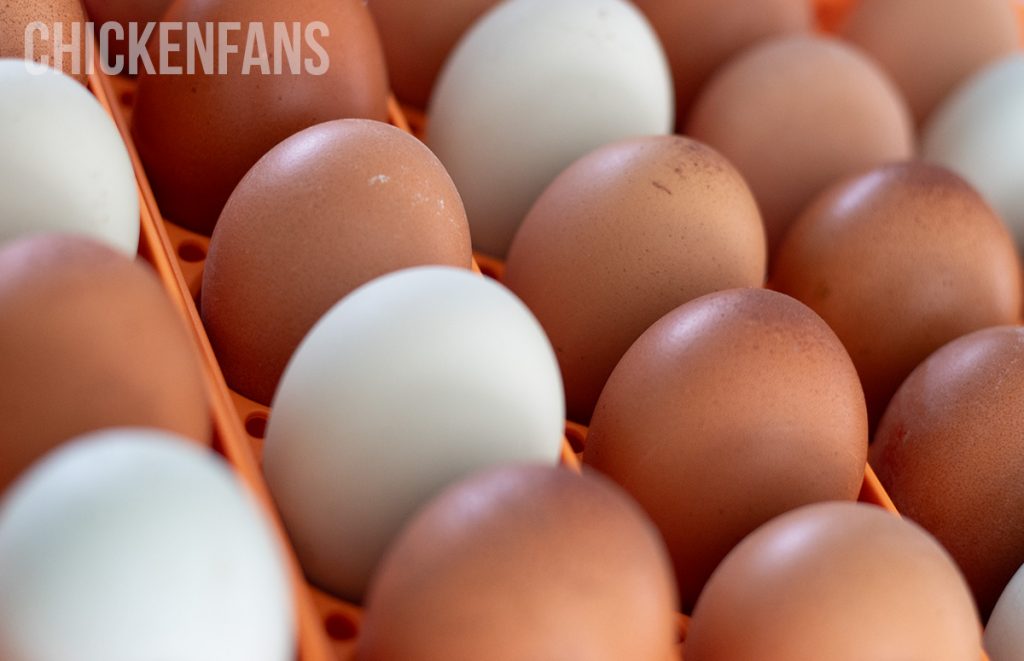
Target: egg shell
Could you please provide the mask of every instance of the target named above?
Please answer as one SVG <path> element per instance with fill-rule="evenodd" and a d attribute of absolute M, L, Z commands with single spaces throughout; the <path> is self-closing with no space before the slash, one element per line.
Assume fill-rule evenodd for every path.
<path fill-rule="evenodd" d="M 31 35 L 31 61 L 45 64 L 67 74 L 83 85 L 87 83 L 88 64 L 92 55 L 88 52 L 85 25 L 87 18 L 80 0 L 5 0 L 0 7 L 0 58 L 25 58 L 28 50 L 27 40 Z M 29 26 L 37 22 L 43 23 L 45 33 L 29 30 Z M 54 51 L 58 45 L 62 48 L 67 48 L 69 52 L 62 53 L 59 62 Z M 77 43 L 73 37 L 76 23 L 80 31 Z M 59 45 L 56 31 L 59 23 L 61 32 Z M 0 86 L 6 87 L 8 81 L 0 81 Z M 19 94 L 10 94 L 17 100 Z"/>
<path fill-rule="evenodd" d="M 1019 250 L 1024 249 L 1024 163 L 1024 55 L 1018 52 L 981 71 L 954 92 L 933 115 L 923 134 L 922 155 L 925 159 L 951 168 L 972 183 L 998 212 L 1014 234 Z"/>
<path fill-rule="evenodd" d="M 1014 9 L 1008 0 L 859 0 L 843 26 L 841 35 L 861 48 L 879 63 L 904 94 L 915 120 L 920 123 L 960 84 L 985 66 L 1010 54 L 1017 48 L 1020 38 Z"/>
<path fill-rule="evenodd" d="M 684 611 L 688 613 L 715 566 L 743 537 L 773 517 L 800 506 L 822 500 L 856 500 L 864 475 L 868 441 L 866 409 L 856 370 L 835 334 L 809 308 L 785 295 L 761 289 L 737 289 L 709 294 L 679 307 L 655 323 L 632 346 L 614 370 L 598 401 L 583 457 L 584 463 L 608 475 L 637 499 L 661 530 L 673 559 Z"/>
<path fill-rule="evenodd" d="M 876 432 L 869 460 L 899 510 L 935 535 L 955 558 L 972 588 L 983 617 L 987 617 L 1008 582 L 1024 561 L 1024 444 L 1020 431 L 1024 423 L 1024 377 L 1019 366 L 1024 357 L 1024 328 L 1000 327 L 978 331 L 947 344 L 928 358 L 905 381 L 893 399 Z"/>
<path fill-rule="evenodd" d="M 390 82 L 398 99 L 420 109 L 425 107 L 442 66 L 461 36 L 479 17 L 496 4 L 499 0 L 436 0 L 430 3 L 406 0 L 370 0 L 367 4 L 378 28 L 387 63 Z"/>
<path fill-rule="evenodd" d="M 0 657 L 10 661 L 136 661 L 141 658 L 186 659 L 193 661 L 285 661 L 295 658 L 294 609 L 283 549 L 259 506 L 223 462 L 178 436 L 152 430 L 125 429 L 100 432 L 77 439 L 37 464 L 0 502 Z"/>
<path fill-rule="evenodd" d="M 1024 615 L 1024 572 L 1018 570 L 1001 595 L 988 621 L 984 634 L 984 645 L 991 661 L 1013 661 L 1024 656 L 1024 630 L 1020 625 Z"/>
<path fill-rule="evenodd" d="M 968 587 L 949 555 L 921 528 L 875 507 L 853 503 L 825 503 L 803 507 L 767 523 L 741 542 L 716 570 L 700 598 L 687 634 L 686 661 L 829 659 L 833 661 L 861 661 L 865 659 L 927 659 L 931 661 L 974 661 L 981 656 L 980 625 Z"/>
<path fill-rule="evenodd" d="M 752 11 L 748 0 L 636 0 L 635 4 L 643 11 L 656 31 L 667 53 L 673 77 L 676 103 L 676 117 L 680 130 L 684 127 L 686 114 L 696 95 L 715 70 L 746 48 L 765 38 L 792 33 L 809 32 L 812 26 L 812 4 L 806 0 L 759 0 L 756 11 Z"/>
<path fill-rule="evenodd" d="M 116 125 L 93 96 L 70 78 L 52 70 L 30 71 L 23 60 L 0 59 L 0 176 L 0 244 L 24 235 L 43 232 L 66 232 L 84 235 L 100 240 L 128 255 L 134 255 L 138 249 L 140 229 L 139 195 L 130 157 Z"/>
<path fill-rule="evenodd" d="M 397 128 L 379 122 L 355 119 L 330 121 L 299 132 L 271 150 L 250 171 L 229 198 L 212 238 L 202 282 L 202 318 L 229 385 L 248 397 L 269 405 L 287 362 L 304 337 L 323 314 L 353 289 L 383 274 L 408 267 L 435 264 L 470 268 L 472 258 L 468 225 L 459 195 L 442 165 L 421 142 Z"/>
<path fill-rule="evenodd" d="M 788 226 L 817 193 L 836 180 L 888 161 L 908 159 L 913 153 L 913 125 L 905 102 L 886 75 L 863 54 L 838 40 L 829 37 L 793 36 L 765 40 L 738 55 L 715 74 L 696 101 L 685 132 L 718 150 L 741 171 L 758 202 L 766 226 L 770 252 L 775 249 Z"/>
<path fill-rule="evenodd" d="M 567 408 L 571 419 L 588 422 L 604 383 L 625 351 L 651 324 L 679 305 L 715 290 L 763 285 L 766 260 L 764 231 L 755 201 L 740 175 L 723 157 L 701 143 L 679 136 L 654 136 L 624 140 L 598 149 L 571 165 L 545 190 L 520 227 L 510 250 L 503 281 L 534 311 L 555 347 L 567 393 Z"/>
<path fill-rule="evenodd" d="M 359 602 L 384 550 L 415 510 L 445 486 L 472 471 L 504 463 L 558 463 L 564 422 L 562 387 L 554 354 L 539 324 L 522 303 L 498 283 L 464 270 L 436 266 L 408 269 L 376 279 L 343 299 L 318 322 L 291 359 L 274 400 L 264 448 L 264 471 L 273 496 L 309 580 L 333 594 Z"/>
<path fill-rule="evenodd" d="M 205 72 L 198 61 L 194 75 L 153 74 L 141 70 L 131 132 L 163 215 L 184 226 L 209 235 L 224 205 L 236 185 L 264 153 L 297 131 L 330 120 L 357 116 L 384 121 L 387 117 L 387 82 L 383 56 L 374 25 L 364 3 L 357 0 L 312 0 L 300 3 L 284 3 L 273 0 L 181 0 L 173 4 L 163 18 L 164 22 L 240 24 L 240 30 L 228 33 L 225 42 L 238 48 L 238 54 L 227 55 L 227 72 Z M 299 22 L 301 36 L 312 24 L 322 22 L 329 31 L 315 38 L 325 55 L 319 56 L 308 40 L 302 38 L 299 59 L 327 65 L 323 75 L 314 75 L 306 68 L 294 75 L 284 55 L 274 58 L 282 67 L 282 74 L 264 73 L 257 66 L 245 73 L 246 38 L 253 25 L 263 23 L 268 50 L 273 51 L 275 22 L 290 25 Z M 173 31 L 166 41 L 181 48 L 167 57 L 170 66 L 186 66 L 186 31 Z M 220 50 L 213 48 L 213 62 L 219 67 Z M 150 43 L 151 57 L 156 47 Z"/>
<path fill-rule="evenodd" d="M 5 378 L 0 379 L 0 401 L 4 402 L 4 415 L 0 417 L 0 492 L 34 461 L 59 444 L 82 433 L 113 426 L 146 426 L 166 429 L 206 443 L 210 440 L 210 417 L 200 365 L 186 328 L 149 267 L 132 261 L 102 245 L 83 238 L 61 235 L 42 235 L 10 243 L 0 250 L 0 364 Z"/>
<path fill-rule="evenodd" d="M 624 0 L 508 0 L 484 16 L 463 36 L 442 70 L 428 109 L 428 143 L 446 166 L 464 199 L 476 250 L 503 259 L 517 229 L 533 203 L 557 174 L 578 158 L 601 145 L 630 136 L 669 133 L 673 124 L 672 84 L 666 58 L 656 35 L 638 10 Z"/>
<path fill-rule="evenodd" d="M 391 547 L 371 590 L 357 658 L 363 660 L 491 659 L 495 661 L 529 659 L 586 659 L 593 661 L 631 659 L 666 661 L 676 658 L 675 589 L 667 554 L 654 526 L 622 490 L 591 472 L 582 476 L 554 467 L 510 467 L 482 472 L 447 489 L 420 511 Z M 623 613 L 629 613 L 630 626 L 622 626 Z"/>
<path fill-rule="evenodd" d="M 1021 306 L 1020 266 L 1011 236 L 981 196 L 959 177 L 944 168 L 916 162 L 884 166 L 835 184 L 820 196 L 793 225 L 776 255 L 771 277 L 771 286 L 804 302 L 825 319 L 843 342 L 861 375 L 873 428 L 897 388 L 917 365 L 945 343 L 980 328 L 1016 322 Z"/>

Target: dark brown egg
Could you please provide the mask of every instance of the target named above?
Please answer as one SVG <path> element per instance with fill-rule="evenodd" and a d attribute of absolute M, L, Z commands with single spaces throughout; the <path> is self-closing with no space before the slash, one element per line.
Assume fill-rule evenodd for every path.
<path fill-rule="evenodd" d="M 595 150 L 564 171 L 538 199 L 518 231 L 509 253 L 504 281 L 535 313 L 554 345 L 565 384 L 569 418 L 587 423 L 605 382 L 626 350 L 653 323 L 680 304 L 719 289 L 762 286 L 767 261 L 764 231 L 754 198 L 736 170 L 714 150 L 680 135 L 628 139 Z"/>
<path fill-rule="evenodd" d="M 924 361 L 900 387 L 882 419 L 870 450 L 870 462 L 899 510 L 935 535 L 950 552 L 968 579 L 983 617 L 987 618 L 1001 592 L 1024 561 L 1024 357 L 1024 328 L 1001 327 L 978 331 L 947 344 Z"/>
<path fill-rule="evenodd" d="M 304 336 L 331 306 L 358 286 L 389 272 L 418 265 L 437 264 L 469 268 L 472 260 L 468 225 L 459 195 L 442 165 L 420 141 L 392 126 L 369 120 L 338 120 L 308 128 L 278 145 L 257 163 L 238 186 L 225 207 L 211 241 L 203 279 L 201 307 L 203 320 L 229 385 L 254 400 L 269 405 L 286 364 Z"/>
<path fill-rule="evenodd" d="M 753 11 L 748 0 L 635 0 L 635 4 L 646 14 L 659 36 L 666 51 L 674 79 L 677 124 L 682 128 L 690 105 L 700 89 L 716 69 L 745 48 L 765 38 L 788 33 L 810 31 L 812 24 L 812 4 L 806 0 L 760 0 Z"/>
<path fill-rule="evenodd" d="M 210 442 L 210 418 L 199 360 L 187 330 L 150 268 L 90 239 L 67 235 L 39 235 L 7 244 L 0 252 L 0 400 L 3 404 L 0 419 L 0 491 L 35 460 L 60 443 L 83 433 L 109 427 L 154 427 L 175 432 L 198 441 Z"/>
<path fill-rule="evenodd" d="M 612 373 L 595 410 L 583 461 L 608 475 L 637 499 L 659 527 L 672 555 L 684 610 L 691 609 L 704 583 L 724 556 L 748 533 L 775 516 L 802 505 L 825 500 L 855 500 L 864 476 L 868 440 L 865 404 L 855 369 L 834 332 L 806 306 L 788 296 L 761 289 L 739 289 L 710 294 L 681 306 L 658 321 L 635 342 Z"/>
<path fill-rule="evenodd" d="M 313 0 L 302 2 L 281 2 L 277 0 L 178 0 L 165 15 L 164 21 L 229 24 L 236 21 L 241 29 L 227 33 L 225 42 L 238 48 L 234 54 L 214 48 L 208 71 L 197 56 L 194 75 L 141 73 L 131 131 L 163 214 L 177 223 L 208 235 L 235 186 L 263 154 L 293 133 L 328 120 L 353 117 L 386 120 L 387 81 L 380 44 L 370 14 L 361 0 Z M 253 29 L 262 34 L 274 65 L 264 70 L 258 65 L 245 67 L 248 36 Z M 185 30 L 170 33 L 168 42 L 181 48 L 169 57 L 170 66 L 186 66 L 187 38 Z M 299 48 L 294 59 L 283 45 L 277 51 L 278 31 L 282 25 L 290 44 Z"/>
<path fill-rule="evenodd" d="M 808 304 L 828 322 L 847 348 L 861 376 L 873 427 L 903 379 L 932 352 L 953 339 L 980 328 L 1017 322 L 1021 304 L 1020 266 L 1011 235 L 980 195 L 958 176 L 941 167 L 915 162 L 882 167 L 835 185 L 822 194 L 795 223 L 775 256 L 770 285 Z"/>
<path fill-rule="evenodd" d="M 668 558 L 655 528 L 632 501 L 610 482 L 591 473 L 580 476 L 560 468 L 514 467 L 481 473 L 445 491 L 419 513 L 393 545 L 372 584 L 357 656 L 361 661 L 460 659 L 518 661 L 529 659 L 585 659 L 589 661 L 669 661 L 676 658 L 675 592 Z"/>
<path fill-rule="evenodd" d="M 370 0 L 367 4 L 378 27 L 387 63 L 391 84 L 398 99 L 419 108 L 425 108 L 435 81 L 444 62 L 460 37 L 479 16 L 499 2 L 496 0 L 434 0 L 430 2 L 403 0 Z"/>
<path fill-rule="evenodd" d="M 26 54 L 27 27 L 34 22 L 41 22 L 45 28 L 45 33 L 35 30 L 31 31 L 32 41 L 32 60 L 38 62 L 46 61 L 48 65 L 70 75 L 84 85 L 87 81 L 87 45 L 85 25 L 87 18 L 80 0 L 5 0 L 0 6 L 0 57 L 22 59 Z M 55 57 L 55 47 L 67 47 L 71 51 L 63 54 L 59 60 Z M 75 24 L 80 31 L 78 41 L 73 40 Z M 58 44 L 56 31 L 59 23 L 62 38 Z"/>
<path fill-rule="evenodd" d="M 838 40 L 824 37 L 795 36 L 765 40 L 735 57 L 712 77 L 695 103 L 685 132 L 715 148 L 733 163 L 743 175 L 757 199 L 766 226 L 770 252 L 774 251 L 788 226 L 817 193 L 836 180 L 886 162 L 909 158 L 913 152 L 913 125 L 905 102 L 887 76 L 863 54 Z"/>

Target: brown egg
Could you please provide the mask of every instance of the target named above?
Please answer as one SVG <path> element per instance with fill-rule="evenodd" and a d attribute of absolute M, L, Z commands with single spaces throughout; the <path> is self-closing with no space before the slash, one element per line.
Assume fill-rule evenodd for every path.
<path fill-rule="evenodd" d="M 233 188 L 264 153 L 297 131 L 324 121 L 352 117 L 386 120 L 387 81 L 381 49 L 371 17 L 361 0 L 313 0 L 287 3 L 274 0 L 178 0 L 163 17 L 166 22 L 240 22 L 241 30 L 227 33 L 226 42 L 238 47 L 238 54 L 223 53 L 224 73 L 220 74 L 222 54 L 215 47 L 208 74 L 197 57 L 194 75 L 140 74 L 132 127 L 134 139 L 163 214 L 180 225 L 209 235 Z M 269 53 L 274 52 L 276 22 L 287 28 L 297 22 L 301 48 L 294 64 L 283 47 L 273 61 L 281 66 L 281 74 L 243 66 L 249 30 L 264 34 Z M 170 66 L 185 66 L 186 31 L 170 32 L 169 43 L 180 46 L 182 52 L 170 55 Z M 330 33 L 313 31 L 320 22 Z M 325 66 L 321 76 L 314 71 Z"/>
<path fill-rule="evenodd" d="M 682 128 L 689 108 L 698 92 L 714 71 L 745 48 L 767 37 L 796 32 L 808 32 L 812 26 L 811 3 L 806 0 L 760 0 L 753 12 L 749 0 L 635 0 L 635 4 L 646 14 L 659 36 L 665 48 L 673 75 L 676 101 L 677 124 Z"/>
<path fill-rule="evenodd" d="M 5 0 L 0 5 L 0 57 L 22 59 L 26 54 L 27 27 L 34 22 L 43 22 L 47 33 L 32 31 L 32 60 L 38 62 L 46 61 L 48 65 L 70 75 L 83 84 L 87 84 L 86 35 L 85 25 L 87 18 L 80 0 Z M 66 47 L 78 46 L 67 53 L 63 53 L 59 61 L 55 58 L 55 48 L 59 45 Z M 77 41 L 73 39 L 74 24 L 78 24 L 80 33 Z M 56 31 L 56 24 L 60 24 L 61 37 L 58 45 Z"/>
<path fill-rule="evenodd" d="M 807 506 L 771 521 L 744 540 L 719 566 L 699 599 L 687 634 L 686 661 L 787 661 L 821 659 L 832 661 L 894 660 L 975 661 L 981 657 L 980 623 L 967 585 L 949 555 L 920 527 L 871 505 L 855 503 L 828 503 Z"/>
<path fill-rule="evenodd" d="M 796 36 L 765 41 L 737 56 L 714 76 L 695 103 L 686 132 L 717 149 L 741 171 L 758 201 L 766 225 L 770 252 L 774 250 L 789 224 L 816 193 L 836 180 L 884 162 L 909 158 L 913 151 L 913 127 L 905 102 L 881 70 L 863 55 L 838 40 L 821 37 Z"/>
<path fill-rule="evenodd" d="M 879 426 L 870 453 L 870 462 L 899 510 L 938 537 L 959 564 L 971 586 L 983 616 L 987 618 L 1004 587 L 1024 561 L 1024 417 L 1024 328 L 1000 327 L 979 331 L 955 340 L 934 353 L 915 370 L 896 393 Z"/>
<path fill-rule="evenodd" d="M 357 656 L 361 661 L 454 659 L 500 661 L 559 659 L 668 661 L 676 658 L 675 595 L 669 562 L 657 532 L 637 506 L 610 482 L 592 474 L 577 475 L 560 468 L 512 467 L 484 472 L 448 489 L 421 510 L 393 545 L 372 584 Z"/>
<path fill-rule="evenodd" d="M 202 283 L 202 317 L 228 383 L 247 397 L 268 405 L 290 357 L 308 331 L 332 305 L 360 285 L 389 272 L 413 266 L 436 264 L 470 268 L 472 259 L 468 225 L 459 195 L 442 165 L 421 142 L 392 126 L 369 120 L 337 120 L 309 128 L 287 139 L 264 156 L 244 178 L 228 201 L 212 238 Z"/>
<path fill-rule="evenodd" d="M 633 345 L 612 373 L 595 410 L 583 461 L 611 477 L 637 499 L 661 530 L 672 556 L 684 610 L 690 610 L 710 573 L 735 544 L 758 526 L 788 510 L 817 501 L 856 499 L 863 479 L 868 442 L 866 408 L 855 368 L 832 330 L 806 306 L 782 294 L 760 289 L 740 289 L 710 294 L 677 308 L 653 325 Z"/>
<path fill-rule="evenodd" d="M 771 286 L 806 303 L 826 320 L 846 346 L 861 376 L 873 429 L 894 392 L 914 367 L 940 346 L 971 331 L 990 326 L 1016 322 L 1021 306 L 1020 266 L 1011 235 L 981 196 L 959 177 L 942 167 L 915 162 L 885 166 L 836 184 L 823 193 L 794 224 L 777 252 L 771 275 Z"/>
<path fill-rule="evenodd" d="M 387 63 L 390 80 L 396 95 L 400 100 L 422 109 L 426 106 L 440 69 L 458 40 L 474 21 L 494 5 L 498 4 L 498 0 L 445 0 L 428 2 L 404 0 L 369 0 L 368 6 L 378 27 Z"/>
<path fill-rule="evenodd" d="M 764 231 L 755 201 L 741 177 L 726 160 L 710 148 L 679 135 L 629 139 L 597 149 L 568 168 L 542 194 L 519 229 L 509 252 L 504 281 L 535 313 L 554 345 L 565 385 L 569 418 L 587 423 L 606 380 L 628 347 L 653 323 L 680 304 L 719 289 L 762 286 L 765 272 L 766 250 Z"/>
<path fill-rule="evenodd" d="M 95 22 L 97 42 L 104 46 L 100 38 L 104 35 L 103 26 L 110 22 L 118 23 L 123 31 L 123 38 L 117 39 L 114 32 L 106 31 L 106 48 L 107 60 L 112 68 L 117 62 L 116 57 L 128 58 L 130 39 L 129 23 L 137 23 L 139 32 L 144 31 L 146 23 L 159 21 L 162 15 L 171 4 L 171 0 L 84 0 L 84 5 L 91 20 Z M 127 67 L 127 59 L 122 60 L 122 66 Z M 153 34 L 159 35 L 159 30 L 155 29 Z"/>
<path fill-rule="evenodd" d="M 66 235 L 39 235 L 6 244 L 0 251 L 0 363 L 3 367 L 0 394 L 4 414 L 0 417 L 0 491 L 37 458 L 62 442 L 83 433 L 109 427 L 141 426 L 165 429 L 206 443 L 211 439 L 210 419 L 200 365 L 188 331 L 149 266 L 130 260 L 110 248 L 81 237 Z"/>
<path fill-rule="evenodd" d="M 1020 37 L 1012 3 L 1005 0 L 859 0 L 842 30 L 842 35 L 871 55 L 891 77 L 904 94 L 916 121 L 921 124 L 935 107 L 962 82 L 984 66 L 1013 52 L 1018 46 Z"/>

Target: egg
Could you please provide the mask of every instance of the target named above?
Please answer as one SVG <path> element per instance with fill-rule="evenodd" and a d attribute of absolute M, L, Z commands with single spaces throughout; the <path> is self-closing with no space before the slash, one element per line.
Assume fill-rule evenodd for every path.
<path fill-rule="evenodd" d="M 666 58 L 655 33 L 637 9 L 623 0 L 507 0 L 485 15 L 464 35 L 442 69 L 428 108 L 427 142 L 448 169 L 464 200 L 476 250 L 503 259 L 515 232 L 533 203 L 557 174 L 586 153 L 611 141 L 639 135 L 669 133 L 673 124 L 672 84 Z"/>
<path fill-rule="evenodd" d="M 981 330 L 958 339 L 937 350 L 911 374 L 896 393 L 877 430 L 869 459 L 884 487 L 899 510 L 935 535 L 955 558 L 971 586 L 983 617 L 987 617 L 1008 582 L 1024 561 L 1024 440 L 1019 432 L 1024 423 L 1024 377 L 1019 366 L 1024 357 L 1024 328 L 999 327 Z"/>
<path fill-rule="evenodd" d="M 916 525 L 873 506 L 856 503 L 827 503 L 807 506 L 774 519 L 750 535 L 719 566 L 699 600 L 687 633 L 686 660 L 692 661 L 828 659 L 832 661 L 861 661 L 865 659 L 927 659 L 931 661 L 963 661 L 981 658 L 980 627 L 970 592 L 951 558 L 933 538 Z"/>
<path fill-rule="evenodd" d="M 818 192 L 838 179 L 886 162 L 909 158 L 913 153 L 913 126 L 905 101 L 883 72 L 863 54 L 837 40 L 828 37 L 792 36 L 763 41 L 738 55 L 715 74 L 695 102 L 685 132 L 717 149 L 739 169 L 755 195 L 765 221 L 770 251 L 774 251 L 790 223 Z"/>
<path fill-rule="evenodd" d="M 383 120 L 387 119 L 387 83 L 382 51 L 369 13 L 361 0 L 312 0 L 300 3 L 284 3 L 274 0 L 182 0 L 173 4 L 162 20 L 166 23 L 217 23 L 218 49 L 207 67 L 196 57 L 193 74 L 166 71 L 156 74 L 141 70 L 132 120 L 132 135 L 164 217 L 208 236 L 233 189 L 261 156 L 293 133 L 328 120 L 355 117 Z M 246 67 L 247 42 L 252 31 L 262 35 L 275 68 Z M 185 30 L 169 32 L 166 43 L 181 50 L 167 54 L 169 67 L 187 67 L 186 55 L 190 50 Z M 286 46 L 277 47 L 277 24 L 283 26 L 298 57 L 292 59 Z M 240 25 L 237 31 L 227 29 L 233 23 Z"/>
<path fill-rule="evenodd" d="M 430 2 L 403 0 L 370 0 L 367 4 L 378 28 L 388 67 L 390 81 L 396 97 L 420 109 L 426 106 L 440 69 L 461 35 L 482 15 L 493 6 L 498 4 L 498 0 L 446 0 Z"/>
<path fill-rule="evenodd" d="M 351 119 L 323 123 L 300 132 L 275 147 L 250 170 L 232 194 L 218 222 L 211 241 L 203 277 L 201 297 L 202 319 L 228 383 L 247 397 L 269 405 L 286 364 L 305 335 L 330 307 L 358 286 L 388 272 L 419 265 L 436 264 L 470 268 L 472 258 L 468 225 L 458 192 L 444 168 L 422 143 L 395 127 L 375 121 Z"/>
<path fill-rule="evenodd" d="M 626 350 L 650 325 L 677 306 L 715 290 L 763 285 L 766 257 L 764 230 L 754 199 L 739 173 L 723 158 L 709 147 L 680 136 L 655 136 L 623 140 L 594 150 L 561 173 L 540 197 L 519 228 L 509 253 L 503 280 L 537 315 L 556 349 L 565 385 L 569 417 L 588 422 L 604 383 Z"/>
<path fill-rule="evenodd" d="M 1024 630 L 1020 626 L 1024 613 L 1024 572 L 1018 570 L 999 598 L 984 631 L 984 645 L 991 661 L 1013 661 L 1024 656 Z"/>
<path fill-rule="evenodd" d="M 86 25 L 87 18 L 80 0 L 6 0 L 0 7 L 0 58 L 24 58 L 31 52 L 31 61 L 45 64 L 70 76 L 83 85 L 87 84 L 88 64 L 91 60 Z M 34 23 L 41 23 L 41 31 L 32 27 Z M 0 80 L 0 87 L 7 88 L 7 81 Z"/>
<path fill-rule="evenodd" d="M 986 198 L 1012 230 L 1019 250 L 1024 250 L 1024 186 L 1019 185 L 1024 178 L 1024 55 L 1018 53 L 1002 60 L 978 73 L 953 93 L 933 115 L 923 133 L 922 156 L 927 160 L 952 168 L 973 184 Z"/>
<path fill-rule="evenodd" d="M 1020 264 L 1010 235 L 985 200 L 962 179 L 945 168 L 914 162 L 884 166 L 842 181 L 827 189 L 795 222 L 777 252 L 771 276 L 771 286 L 802 301 L 823 317 L 843 342 L 859 371 L 874 427 L 893 394 L 914 367 L 947 342 L 980 328 L 1016 322 L 1021 308 Z"/>
<path fill-rule="evenodd" d="M 562 387 L 554 354 L 538 322 L 520 301 L 498 283 L 465 270 L 434 266 L 408 269 L 376 279 L 353 292 L 330 310 L 309 333 L 290 362 L 273 402 L 264 449 L 264 471 L 271 491 L 309 580 L 343 599 L 360 601 L 384 550 L 415 510 L 448 484 L 473 471 L 504 463 L 556 464 L 559 457 L 564 421 Z"/>
<path fill-rule="evenodd" d="M 0 418 L 0 493 L 35 460 L 56 446 L 79 434 L 113 426 L 147 426 L 169 430 L 206 443 L 210 441 L 210 416 L 199 358 L 186 328 L 149 267 L 130 260 L 107 247 L 87 239 L 63 235 L 41 235 L 6 244 L 0 251 L 0 363 L 3 367 L 0 392 L 4 413 Z"/>
<path fill-rule="evenodd" d="M 588 472 L 581 477 L 563 469 L 544 467 L 507 467 L 475 475 L 444 491 L 419 512 L 390 549 L 370 592 L 357 658 L 363 661 L 379 660 L 478 659 L 517 661 L 524 659 L 586 659 L 590 661 L 633 659 L 664 661 L 676 658 L 675 589 L 667 554 L 655 528 L 634 503 L 610 482 Z M 627 613 L 630 626 L 621 626 Z"/>
<path fill-rule="evenodd" d="M 138 248 L 140 229 L 139 195 L 130 157 L 116 125 L 96 99 L 84 88 L 68 77 L 52 70 L 31 72 L 22 60 L 0 59 L 0 174 L 0 244 L 24 235 L 43 232 L 67 232 L 89 236 L 102 241 L 128 255 L 134 255 Z"/>
<path fill-rule="evenodd" d="M 863 480 L 868 442 L 865 403 L 855 368 L 835 334 L 808 307 L 782 294 L 760 289 L 737 289 L 709 294 L 676 308 L 645 331 L 616 366 L 598 401 L 583 456 L 585 464 L 608 475 L 637 499 L 658 526 L 671 552 L 684 611 L 689 612 L 705 582 L 722 558 L 748 533 L 775 516 L 802 505 L 825 500 L 855 500 Z"/>
<path fill-rule="evenodd" d="M 147 23 L 159 21 L 163 14 L 171 4 L 171 0 L 83 0 L 84 6 L 95 25 L 97 41 L 105 51 L 101 51 L 110 67 L 115 67 L 118 63 L 117 57 L 126 58 L 119 61 L 122 67 L 127 67 L 130 54 L 130 23 L 136 23 L 140 35 L 144 33 Z M 122 31 L 122 38 L 117 38 L 116 28 L 105 27 L 111 23 L 117 23 Z M 145 46 L 148 40 L 141 40 L 141 45 Z M 159 27 L 153 33 L 159 37 Z"/>
<path fill-rule="evenodd" d="M 635 0 L 635 4 L 644 12 L 657 32 L 666 50 L 673 76 L 675 93 L 677 122 L 680 128 L 684 127 L 687 111 L 702 86 L 717 69 L 744 49 L 768 37 L 792 33 L 809 32 L 812 26 L 812 4 L 806 0 L 759 0 L 756 11 L 751 11 L 750 2 L 745 0 L 690 0 L 686 2 L 675 0 Z"/>
<path fill-rule="evenodd" d="M 102 431 L 73 441 L 38 464 L 0 502 L 0 657 L 14 661 L 136 661 L 141 658 L 201 661 L 285 661 L 295 658 L 295 618 L 285 554 L 260 507 L 222 460 L 175 435 L 141 428 Z"/>
<path fill-rule="evenodd" d="M 1016 17 L 1012 4 L 1006 0 L 859 0 L 842 28 L 841 36 L 860 47 L 880 64 L 904 94 L 915 120 L 920 123 L 962 82 L 990 63 L 1012 53 L 1018 47 L 1019 38 Z"/>

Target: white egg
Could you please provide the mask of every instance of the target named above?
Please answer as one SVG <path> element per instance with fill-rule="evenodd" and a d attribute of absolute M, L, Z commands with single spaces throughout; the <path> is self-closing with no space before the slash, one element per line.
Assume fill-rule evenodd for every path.
<path fill-rule="evenodd" d="M 947 166 L 957 172 L 975 186 L 1003 218 L 1013 233 L 1019 248 L 1024 249 L 1024 53 L 1017 53 L 979 72 L 943 102 L 924 131 L 922 155 L 927 160 Z"/>
<path fill-rule="evenodd" d="M 0 59 L 0 243 L 31 233 L 59 231 L 89 235 L 133 256 L 137 253 L 140 230 L 139 197 L 130 156 L 114 122 L 97 100 L 79 83 L 64 74 L 17 59 Z"/>
<path fill-rule="evenodd" d="M 464 35 L 443 68 L 430 103 L 427 142 L 447 168 L 464 200 L 476 249 L 503 258 L 517 228 L 536 198 L 557 174 L 581 156 L 602 145 L 629 136 L 671 133 L 674 120 L 674 99 L 670 71 L 660 42 L 642 14 L 631 4 L 622 0 L 508 0 L 488 12 Z"/>
<path fill-rule="evenodd" d="M 560 375 L 554 353 L 538 322 L 521 302 L 502 285 L 464 270 L 442 267 L 421 267 L 390 274 L 366 284 L 335 305 L 306 336 L 286 370 L 273 403 L 264 449 L 264 470 L 272 493 L 306 574 L 315 583 L 339 596 L 359 601 L 385 549 L 416 509 L 449 484 L 480 468 L 507 463 L 558 463 L 564 422 L 564 400 Z"/>
<path fill-rule="evenodd" d="M 84 436 L 51 453 L 11 487 L 0 504 L 0 658 L 8 661 L 283 661 L 295 658 L 294 608 L 287 567 L 278 539 L 256 503 L 222 460 L 179 437 L 162 432 L 120 428 Z"/>
<path fill-rule="evenodd" d="M 1019 661 L 1024 658 L 1024 568 L 1020 568 L 1016 573 L 999 598 L 989 619 L 984 634 L 984 647 L 992 661 Z"/>

